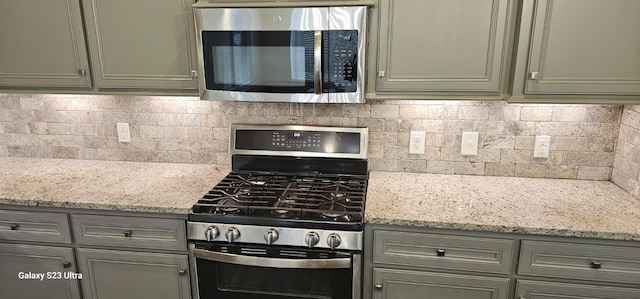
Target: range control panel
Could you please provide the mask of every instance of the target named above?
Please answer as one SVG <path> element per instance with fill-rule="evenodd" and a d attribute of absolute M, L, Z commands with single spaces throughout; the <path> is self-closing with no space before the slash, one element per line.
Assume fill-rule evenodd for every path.
<path fill-rule="evenodd" d="M 272 132 L 272 145 L 276 147 L 288 148 L 289 149 L 314 148 L 318 148 L 321 146 L 322 134 L 314 132 L 309 132 L 294 131 L 290 132 Z"/>
<path fill-rule="evenodd" d="M 362 152 L 361 143 L 362 132 L 355 132 L 333 131 L 329 129 L 321 130 L 270 129 L 265 130 L 250 128 L 240 129 L 234 131 L 234 145 L 233 150 L 251 151 L 292 152 L 336 153 L 353 154 L 358 154 Z"/>

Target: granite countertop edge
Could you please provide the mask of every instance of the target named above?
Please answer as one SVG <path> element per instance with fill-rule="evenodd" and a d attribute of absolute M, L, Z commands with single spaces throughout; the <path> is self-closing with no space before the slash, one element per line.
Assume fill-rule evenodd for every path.
<path fill-rule="evenodd" d="M 365 224 L 370 224 L 389 225 L 411 227 L 421 228 L 444 229 L 463 231 L 488 232 L 499 233 L 546 236 L 555 237 L 569 237 L 595 239 L 629 241 L 640 241 L 640 235 L 629 233 L 590 231 L 577 230 L 569 228 L 550 228 L 528 227 L 521 227 L 501 225 L 476 224 L 470 223 L 459 223 L 440 221 L 427 221 L 404 219 L 383 218 L 365 217 Z"/>
<path fill-rule="evenodd" d="M 0 198 L 0 204 L 9 205 L 31 207 L 63 208 L 108 211 L 137 212 L 148 213 L 169 214 L 186 215 L 189 213 L 191 208 L 172 207 L 152 205 L 113 204 L 101 203 L 76 202 L 64 201 L 40 200 L 35 199 L 25 200 L 20 200 L 5 198 Z"/>

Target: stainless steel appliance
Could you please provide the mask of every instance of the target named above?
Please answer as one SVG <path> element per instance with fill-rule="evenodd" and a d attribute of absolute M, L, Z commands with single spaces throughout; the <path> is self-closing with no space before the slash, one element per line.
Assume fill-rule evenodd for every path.
<path fill-rule="evenodd" d="M 199 86 L 201 99 L 214 100 L 280 102 L 359 103 L 364 102 L 364 63 L 366 39 L 366 6 L 333 7 L 230 8 L 216 8 L 206 2 L 199 2 L 194 5 L 199 66 Z"/>
<path fill-rule="evenodd" d="M 361 280 L 363 220 L 368 175 L 366 158 L 368 132 L 366 128 L 347 128 L 304 126 L 273 126 L 231 125 L 232 171 L 193 206 L 188 218 L 187 230 L 194 289 L 200 299 L 228 299 L 232 298 L 255 299 L 315 298 L 334 299 L 361 299 Z"/>

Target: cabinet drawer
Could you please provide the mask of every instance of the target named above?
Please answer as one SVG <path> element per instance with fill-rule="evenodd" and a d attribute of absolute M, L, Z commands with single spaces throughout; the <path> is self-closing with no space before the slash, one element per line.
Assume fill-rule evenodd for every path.
<path fill-rule="evenodd" d="M 469 298 L 496 299 L 505 299 L 509 298 L 509 286 L 510 280 L 507 278 L 496 278 L 465 275 L 458 275 L 429 272 L 410 271 L 378 268 L 373 268 L 373 299 L 402 299 L 409 298 L 418 299 Z"/>
<path fill-rule="evenodd" d="M 44 242 L 71 243 L 69 222 L 66 214 L 62 213 L 38 212 L 32 212 L 9 210 L 0 210 L 0 239 L 5 240 L 31 241 Z"/>
<path fill-rule="evenodd" d="M 640 289 L 621 288 L 573 284 L 529 281 L 524 280 L 517 283 L 516 298 L 539 299 L 565 299 L 569 298 L 574 299 L 608 299 L 612 298 L 621 299 L 635 299 L 640 298 Z"/>
<path fill-rule="evenodd" d="M 451 269 L 499 273 L 510 273 L 514 244 L 513 240 L 435 234 L 374 230 L 374 244 L 373 259 L 374 263 L 382 263 L 420 267 L 444 268 Z"/>
<path fill-rule="evenodd" d="M 94 245 L 101 245 L 123 247 L 178 250 L 186 250 L 185 224 L 183 220 L 136 217 L 114 216 L 76 214 L 71 216 L 73 226 L 73 230 L 77 244 Z"/>
<path fill-rule="evenodd" d="M 640 248 L 601 245 L 535 241 L 524 240 L 522 246 L 518 274 L 527 275 L 555 277 L 627 283 L 640 283 Z"/>

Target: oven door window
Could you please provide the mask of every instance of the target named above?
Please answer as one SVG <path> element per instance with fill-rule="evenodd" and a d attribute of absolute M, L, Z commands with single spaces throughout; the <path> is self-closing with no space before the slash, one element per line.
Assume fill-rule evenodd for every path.
<path fill-rule="evenodd" d="M 266 259 L 269 264 L 274 260 L 291 259 L 291 257 L 269 257 L 275 253 L 265 251 L 257 256 L 254 248 L 249 255 L 235 254 L 232 258 L 233 262 L 214 260 L 210 258 L 196 258 L 196 262 L 199 294 L 201 299 L 282 299 L 305 298 L 330 299 L 350 299 L 352 295 L 353 272 L 352 268 L 314 268 L 312 264 L 301 267 L 288 268 L 291 266 L 281 267 L 285 264 L 261 265 L 242 265 L 244 257 Z M 305 259 L 293 256 L 293 260 L 303 261 Z M 255 263 L 250 260 L 249 264 Z"/>
<path fill-rule="evenodd" d="M 251 92 L 306 93 L 314 93 L 314 74 L 313 70 L 314 48 L 314 31 L 203 31 L 202 36 L 206 90 L 242 91 Z"/>

